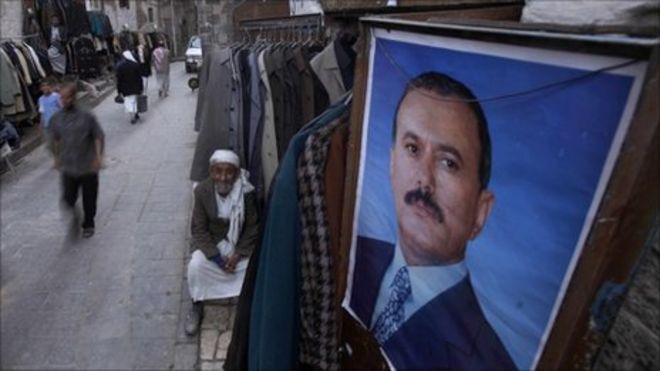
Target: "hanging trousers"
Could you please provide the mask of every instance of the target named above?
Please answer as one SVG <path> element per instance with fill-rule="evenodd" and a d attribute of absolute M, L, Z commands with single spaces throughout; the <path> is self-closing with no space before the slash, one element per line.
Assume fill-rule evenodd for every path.
<path fill-rule="evenodd" d="M 73 208 L 77 200 L 79 188 L 82 188 L 82 199 L 84 214 L 84 220 L 81 228 L 94 228 L 94 218 L 96 213 L 98 190 L 98 173 L 87 174 L 79 176 L 75 176 L 63 173 L 62 175 L 63 195 L 63 200 L 68 207 Z"/>

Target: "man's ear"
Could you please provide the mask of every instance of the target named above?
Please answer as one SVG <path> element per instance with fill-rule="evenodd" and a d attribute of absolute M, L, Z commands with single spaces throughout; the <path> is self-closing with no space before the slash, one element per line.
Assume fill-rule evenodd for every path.
<path fill-rule="evenodd" d="M 485 189 L 480 192 L 479 199 L 477 202 L 477 208 L 474 225 L 470 236 L 470 240 L 476 238 L 480 233 L 484 226 L 487 219 L 490 214 L 495 201 L 495 197 L 493 193 L 487 189 Z"/>

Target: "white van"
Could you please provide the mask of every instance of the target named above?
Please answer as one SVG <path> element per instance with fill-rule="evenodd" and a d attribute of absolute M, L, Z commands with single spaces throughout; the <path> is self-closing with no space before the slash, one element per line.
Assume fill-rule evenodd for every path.
<path fill-rule="evenodd" d="M 202 49 L 202 40 L 200 36 L 192 36 L 189 41 L 187 49 L 185 53 L 185 67 L 186 73 L 197 72 L 201 66 L 203 58 Z"/>

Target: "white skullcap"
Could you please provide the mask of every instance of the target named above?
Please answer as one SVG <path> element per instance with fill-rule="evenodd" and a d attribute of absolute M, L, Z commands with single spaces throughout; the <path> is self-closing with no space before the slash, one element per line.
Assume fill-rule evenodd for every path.
<path fill-rule="evenodd" d="M 212 155 L 209 161 L 211 166 L 218 163 L 229 163 L 233 165 L 238 168 L 240 168 L 240 161 L 238 155 L 234 152 L 230 150 L 216 150 Z"/>

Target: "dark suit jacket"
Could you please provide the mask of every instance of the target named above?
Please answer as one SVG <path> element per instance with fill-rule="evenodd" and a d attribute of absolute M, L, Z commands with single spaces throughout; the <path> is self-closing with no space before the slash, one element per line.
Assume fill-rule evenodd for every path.
<path fill-rule="evenodd" d="M 229 224 L 228 220 L 218 218 L 218 212 L 214 192 L 213 182 L 209 177 L 207 179 L 199 183 L 194 192 L 194 204 L 191 225 L 191 252 L 197 249 L 201 250 L 205 255 L 208 258 L 218 254 L 216 246 L 226 235 L 229 229 Z M 244 195 L 245 209 L 245 219 L 239 239 L 235 248 L 237 253 L 242 256 L 250 256 L 258 240 L 259 224 L 255 193 L 251 192 Z"/>
<path fill-rule="evenodd" d="M 394 335 L 382 345 L 389 359 L 397 369 L 435 369 L 470 370 L 517 369 L 503 345 L 483 314 L 468 277 L 430 301 L 411 316 Z M 386 242 L 358 236 L 356 254 L 356 266 L 350 303 L 352 309 L 366 326 L 371 326 L 374 306 L 377 299 L 382 278 L 394 255 L 394 246 Z"/>

